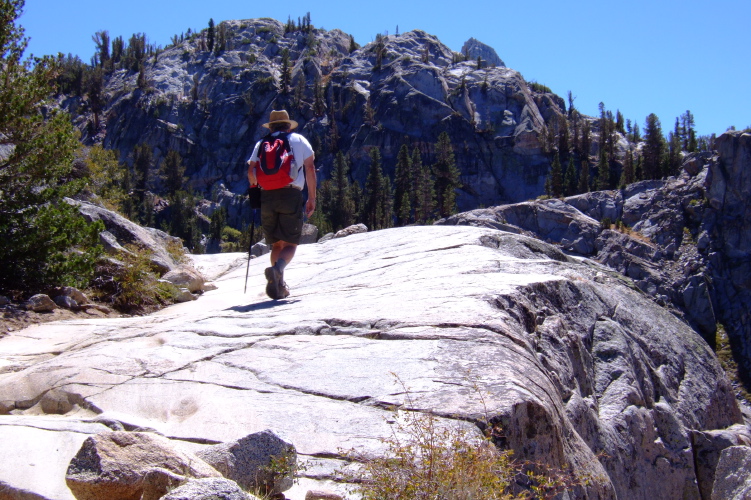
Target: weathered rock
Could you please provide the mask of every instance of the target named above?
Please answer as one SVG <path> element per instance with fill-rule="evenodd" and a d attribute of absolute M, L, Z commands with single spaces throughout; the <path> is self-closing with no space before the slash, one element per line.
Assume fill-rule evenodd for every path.
<path fill-rule="evenodd" d="M 10 299 L 8 297 L 0 295 L 0 306 L 8 305 L 10 303 Z"/>
<path fill-rule="evenodd" d="M 311 490 L 306 493 L 305 500 L 346 500 L 342 496 L 335 493 L 329 491 L 317 490 Z"/>
<path fill-rule="evenodd" d="M 182 264 L 181 266 L 163 275 L 161 279 L 165 280 L 173 284 L 179 288 L 187 288 L 192 294 L 203 290 L 205 278 L 195 269 Z"/>
<path fill-rule="evenodd" d="M 711 500 L 746 500 L 751 498 L 751 448 L 747 446 L 734 446 L 725 449 L 722 453 L 716 471 L 716 479 L 712 491 Z"/>
<path fill-rule="evenodd" d="M 184 484 L 174 489 L 162 498 L 162 500 L 258 500 L 255 496 L 249 494 L 244 491 L 233 481 L 223 478 L 205 478 L 203 479 L 193 479 L 189 480 Z"/>
<path fill-rule="evenodd" d="M 285 441 L 269 430 L 260 432 L 249 435 L 234 442 L 216 445 L 197 452 L 197 456 L 216 469 L 225 477 L 234 481 L 246 490 L 259 490 L 272 494 L 280 493 L 289 489 L 292 485 L 296 468 L 297 454 L 293 445 Z"/>
<path fill-rule="evenodd" d="M 191 293 L 189 289 L 185 288 L 179 289 L 179 294 L 175 298 L 175 302 L 180 303 L 188 302 L 196 300 L 197 296 Z"/>
<path fill-rule="evenodd" d="M 41 411 L 39 401 L 54 387 L 80 407 L 65 416 L 84 413 L 122 422 L 126 428 L 149 427 L 172 438 L 193 443 L 228 443 L 270 427 L 290 441 L 302 457 L 316 457 L 317 465 L 300 496 L 317 487 L 310 482 L 336 479 L 342 449 L 370 455 L 386 452 L 381 438 L 393 436 L 393 408 L 434 412 L 440 425 L 458 426 L 480 437 L 478 424 L 488 419 L 503 426 L 504 438 L 497 444 L 514 449 L 514 458 L 574 469 L 589 479 L 574 498 L 696 499 L 700 493 L 691 432 L 719 431 L 743 421 L 730 384 L 709 347 L 686 323 L 639 291 L 630 279 L 595 261 L 567 256 L 557 247 L 532 238 L 491 229 L 456 226 L 400 227 L 301 247 L 284 275 L 294 295 L 282 303 L 270 302 L 264 294 L 266 259 L 251 259 L 247 294 L 243 294 L 246 261 L 243 254 L 192 256 L 193 261 L 220 288 L 195 303 L 180 304 L 144 317 L 44 324 L 0 338 L 0 403 L 30 427 Z M 395 384 L 395 373 L 405 387 Z"/>
<path fill-rule="evenodd" d="M 57 306 L 68 309 L 75 310 L 79 308 L 78 304 L 75 300 L 68 296 L 61 295 L 54 298 L 54 302 Z"/>
<path fill-rule="evenodd" d="M 28 299 L 25 304 L 26 309 L 31 311 L 38 312 L 50 312 L 56 309 L 58 307 L 55 303 L 48 295 L 44 294 L 36 294 Z"/>
<path fill-rule="evenodd" d="M 475 60 L 479 57 L 485 66 L 504 67 L 506 66 L 493 48 L 473 38 L 471 38 L 464 43 L 461 52 L 471 60 Z"/>
<path fill-rule="evenodd" d="M 715 474 L 722 452 L 726 449 L 733 446 L 751 446 L 751 433 L 746 426 L 736 425 L 727 429 L 706 431 L 692 431 L 691 436 L 691 443 L 694 450 L 694 454 L 697 471 L 697 477 L 702 497 L 710 499 L 715 481 Z"/>
<path fill-rule="evenodd" d="M 365 224 L 359 223 L 360 224 L 353 225 L 338 231 L 334 234 L 334 238 L 341 238 L 355 234 L 360 234 L 368 232 L 368 228 Z"/>
<path fill-rule="evenodd" d="M 316 243 L 318 236 L 318 229 L 315 225 L 305 223 L 303 226 L 302 235 L 300 242 L 300 244 L 309 244 Z"/>
<path fill-rule="evenodd" d="M 88 221 L 99 220 L 103 222 L 108 233 L 115 237 L 118 245 L 133 244 L 149 251 L 151 261 L 163 274 L 180 266 L 167 250 L 168 245 L 182 246 L 181 240 L 157 229 L 142 227 L 114 212 L 87 202 L 65 199 L 70 203 L 78 206 L 81 213 Z M 103 239 L 110 241 L 109 235 Z M 110 242 L 110 247 L 115 248 Z"/>
<path fill-rule="evenodd" d="M 190 477 L 215 477 L 219 475 L 216 471 L 202 461 L 174 449 L 168 439 L 151 433 L 127 432 L 105 432 L 86 439 L 78 453 L 71 461 L 66 474 L 66 482 L 71 491 L 78 500 L 100 500 L 104 498 L 130 498 L 139 499 L 144 495 L 156 500 L 166 493 L 171 481 L 165 479 L 171 475 Z M 151 482 L 145 482 L 144 478 L 150 473 Z"/>

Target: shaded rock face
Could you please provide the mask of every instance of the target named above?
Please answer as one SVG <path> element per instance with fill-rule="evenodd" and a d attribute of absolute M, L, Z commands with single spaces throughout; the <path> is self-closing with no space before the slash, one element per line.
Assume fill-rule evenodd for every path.
<path fill-rule="evenodd" d="M 563 100 L 535 95 L 519 73 L 505 67 L 492 48 L 472 39 L 466 47 L 474 60 L 455 63 L 456 54 L 433 36 L 419 30 L 383 38 L 382 48 L 376 41 L 350 53 L 350 37 L 341 31 L 314 30 L 310 35 L 300 32 L 285 33 L 283 24 L 269 19 L 223 22 L 228 34 L 227 49 L 217 54 L 200 49 L 200 36 L 167 49 L 144 63 L 148 89 L 138 89 L 138 72 L 119 70 L 105 79 L 106 105 L 100 116 L 101 129 L 92 131 L 93 116 L 82 98 L 68 98 L 62 104 L 73 115 L 86 143 L 100 143 L 109 149 L 117 149 L 125 161 L 135 145 L 147 143 L 153 148 L 155 167 L 171 148 L 182 155 L 192 186 L 209 195 L 220 192 L 217 202 L 231 210 L 230 224 L 241 227 L 233 214 L 247 188 L 245 165 L 272 109 L 287 108 L 316 150 L 322 178 L 327 178 L 337 150 L 351 155 L 353 176 L 364 183 L 370 161 L 369 148 L 380 147 L 384 168 L 392 177 L 399 148 L 405 142 L 420 149 L 425 163 L 434 162 L 433 146 L 441 132 L 448 132 L 455 142 L 457 162 L 464 185 L 458 203 L 464 207 L 522 201 L 542 192 L 550 161 L 542 151 L 540 136 L 545 125 L 538 101 L 546 117 L 565 112 Z M 288 93 L 281 91 L 282 52 L 289 50 L 291 81 Z M 479 70 L 475 60 L 478 55 L 490 64 Z M 319 81 L 325 81 L 317 99 L 315 93 Z M 247 207 L 241 220 L 248 221 Z M 152 184 L 159 184 L 154 174 Z"/>
<path fill-rule="evenodd" d="M 687 155 L 681 175 L 673 178 L 635 183 L 620 191 L 593 192 L 560 200 L 545 200 L 470 211 L 441 220 L 438 224 L 464 224 L 503 229 L 529 235 L 560 245 L 564 250 L 591 257 L 634 280 L 636 286 L 660 304 L 669 306 L 685 317 L 710 345 L 714 345 L 717 322 L 722 323 L 727 329 L 736 358 L 741 360 L 744 377 L 748 380 L 751 371 L 751 229 L 751 134 L 728 132 L 716 141 L 717 156 L 706 153 Z M 613 222 L 622 221 L 631 231 L 625 232 L 606 228 L 599 223 L 606 218 Z"/>
<path fill-rule="evenodd" d="M 708 345 L 680 319 L 652 301 L 627 278 L 592 260 L 570 258 L 555 246 L 525 236 L 489 228 L 436 226 L 403 228 L 351 235 L 300 248 L 284 276 L 293 294 L 285 301 L 266 300 L 263 259 L 250 261 L 249 292 L 243 295 L 245 263 L 238 255 L 195 256 L 198 268 L 222 270 L 211 278 L 219 287 L 193 303 L 174 306 L 147 317 L 35 326 L 33 335 L 15 331 L 0 340 L 0 407 L 16 425 L 33 426 L 41 410 L 39 402 L 52 387 L 79 408 L 56 418 L 77 421 L 95 418 L 119 422 L 126 428 L 145 427 L 198 446 L 233 441 L 271 427 L 295 447 L 301 460 L 315 460 L 315 480 L 336 478 L 342 450 L 354 449 L 367 455 L 386 451 L 380 438 L 392 436 L 393 408 L 434 412 L 440 425 L 461 426 L 476 433 L 487 420 L 504 428 L 498 445 L 514 449 L 516 458 L 575 469 L 586 480 L 575 498 L 684 499 L 712 489 L 712 459 L 698 477 L 692 432 L 747 433 L 731 387 Z M 713 439 L 712 452 L 716 456 L 724 443 L 743 443 L 740 438 Z M 14 477 L 0 469 L 0 481 L 13 485 Z"/>

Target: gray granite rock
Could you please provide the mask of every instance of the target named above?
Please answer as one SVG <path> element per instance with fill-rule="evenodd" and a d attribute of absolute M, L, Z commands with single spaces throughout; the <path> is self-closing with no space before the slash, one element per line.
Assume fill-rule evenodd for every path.
<path fill-rule="evenodd" d="M 192 479 L 172 490 L 161 498 L 163 500 L 258 500 L 256 497 L 244 491 L 233 481 L 223 478 L 205 478 L 201 479 Z"/>
<path fill-rule="evenodd" d="M 296 468 L 297 454 L 293 445 L 285 441 L 269 430 L 265 430 L 244 437 L 234 442 L 224 443 L 207 448 L 198 452 L 197 456 L 216 469 L 225 477 L 234 481 L 245 490 L 259 490 L 269 494 L 276 494 L 288 490 L 292 485 Z"/>

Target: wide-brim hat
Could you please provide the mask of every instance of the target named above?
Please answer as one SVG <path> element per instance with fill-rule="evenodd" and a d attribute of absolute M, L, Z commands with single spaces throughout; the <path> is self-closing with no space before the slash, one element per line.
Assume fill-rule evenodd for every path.
<path fill-rule="evenodd" d="M 298 128 L 298 122 L 290 119 L 287 110 L 272 110 L 270 114 L 269 122 L 261 125 L 266 128 L 270 128 L 271 125 L 279 123 L 288 123 L 292 129 Z"/>

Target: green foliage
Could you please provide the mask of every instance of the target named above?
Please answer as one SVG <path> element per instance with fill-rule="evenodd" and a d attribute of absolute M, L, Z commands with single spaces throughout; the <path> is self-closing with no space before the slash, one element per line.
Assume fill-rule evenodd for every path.
<path fill-rule="evenodd" d="M 605 148 L 601 147 L 599 155 L 597 183 L 596 184 L 597 190 L 606 190 L 610 188 L 610 164 L 609 164 Z"/>
<path fill-rule="evenodd" d="M 433 167 L 433 171 L 436 179 L 435 185 L 435 189 L 438 212 L 441 217 L 446 217 L 456 212 L 457 208 L 456 203 L 457 194 L 456 191 L 460 186 L 460 172 L 456 165 L 452 144 L 448 133 L 444 132 L 439 137 L 436 146 L 436 162 Z"/>
<path fill-rule="evenodd" d="M 422 162 L 422 157 L 418 148 L 414 147 L 412 154 L 412 167 L 415 172 L 415 221 L 420 224 L 426 224 L 432 219 L 434 211 L 436 207 L 435 180 L 430 167 Z"/>
<path fill-rule="evenodd" d="M 394 210 L 396 216 L 397 226 L 402 226 L 411 222 L 412 214 L 412 206 L 414 202 L 414 188 L 415 182 L 411 156 L 407 145 L 403 144 L 398 153 L 395 171 L 395 179 Z"/>
<path fill-rule="evenodd" d="M 564 176 L 563 187 L 563 191 L 565 196 L 571 196 L 577 193 L 578 177 L 573 154 L 569 155 L 568 165 Z"/>
<path fill-rule="evenodd" d="M 645 144 L 642 151 L 643 164 L 642 166 L 644 179 L 657 179 L 661 177 L 663 173 L 663 159 L 666 149 L 666 145 L 659 119 L 653 112 L 647 118 L 645 129 Z"/>
<path fill-rule="evenodd" d="M 220 239 L 221 238 L 220 248 L 222 253 L 233 252 L 239 252 L 245 250 L 240 247 L 240 243 L 242 238 L 242 232 L 229 226 L 225 226 L 221 231 Z"/>
<path fill-rule="evenodd" d="M 184 191 L 178 191 L 168 198 L 171 212 L 167 231 L 172 235 L 181 238 L 184 242 L 186 247 L 195 253 L 203 253 L 203 248 L 201 241 L 201 233 L 198 227 L 198 216 L 195 208 L 197 204 L 196 199 L 194 195 Z"/>
<path fill-rule="evenodd" d="M 371 163 L 365 187 L 365 201 L 364 212 L 362 216 L 367 227 L 372 230 L 388 228 L 392 226 L 393 196 L 391 189 L 391 184 L 389 178 L 383 174 L 382 167 L 380 150 L 376 147 L 372 147 L 370 151 Z"/>
<path fill-rule="evenodd" d="M 331 204 L 329 212 L 331 224 L 334 231 L 347 227 L 354 224 L 357 216 L 355 202 L 353 195 L 352 187 L 349 181 L 349 158 L 345 157 L 343 153 L 338 152 L 334 162 L 334 166 L 331 175 L 330 193 L 331 195 Z"/>
<path fill-rule="evenodd" d="M 121 266 L 109 262 L 99 273 L 104 276 L 111 276 L 112 280 L 100 281 L 96 282 L 95 292 L 99 299 L 110 301 L 115 308 L 121 311 L 131 313 L 147 312 L 154 308 L 174 303 L 180 291 L 173 285 L 159 280 L 158 275 L 151 262 L 149 252 L 134 245 L 125 245 L 126 252 L 120 253 Z"/>
<path fill-rule="evenodd" d="M 80 215 L 75 207 L 63 201 L 64 197 L 75 196 L 84 186 L 84 179 L 74 178 L 73 155 L 78 144 L 68 115 L 48 110 L 46 118 L 41 111 L 54 91 L 50 86 L 58 67 L 56 61 L 48 57 L 32 61 L 23 58 L 27 42 L 21 27 L 14 25 L 24 6 L 23 0 L 10 0 L 0 2 L 0 138 L 4 151 L 0 156 L 0 265 L 3 270 L 0 274 L 0 289 L 24 291 L 59 285 L 85 285 L 93 274 L 93 266 L 101 251 L 97 241 L 101 223 L 89 224 Z"/>
<path fill-rule="evenodd" d="M 533 82 L 529 82 L 529 86 L 534 92 L 541 93 L 552 93 L 552 90 L 548 87 L 535 81 L 531 81 Z"/>
<path fill-rule="evenodd" d="M 187 178 L 184 176 L 186 168 L 183 164 L 181 155 L 176 150 L 169 150 L 162 161 L 160 168 L 161 177 L 165 185 L 166 193 L 170 196 L 174 195 L 175 193 L 184 189 Z"/>
<path fill-rule="evenodd" d="M 556 152 L 552 163 L 551 168 L 546 184 L 547 189 L 546 190 L 547 194 L 552 197 L 560 197 L 563 193 L 563 176 L 559 153 Z"/>
<path fill-rule="evenodd" d="M 84 160 L 88 171 L 90 191 L 98 196 L 105 207 L 116 211 L 121 210 L 127 195 L 125 188 L 127 176 L 127 167 L 119 163 L 115 151 L 105 149 L 98 144 L 89 149 Z"/>

